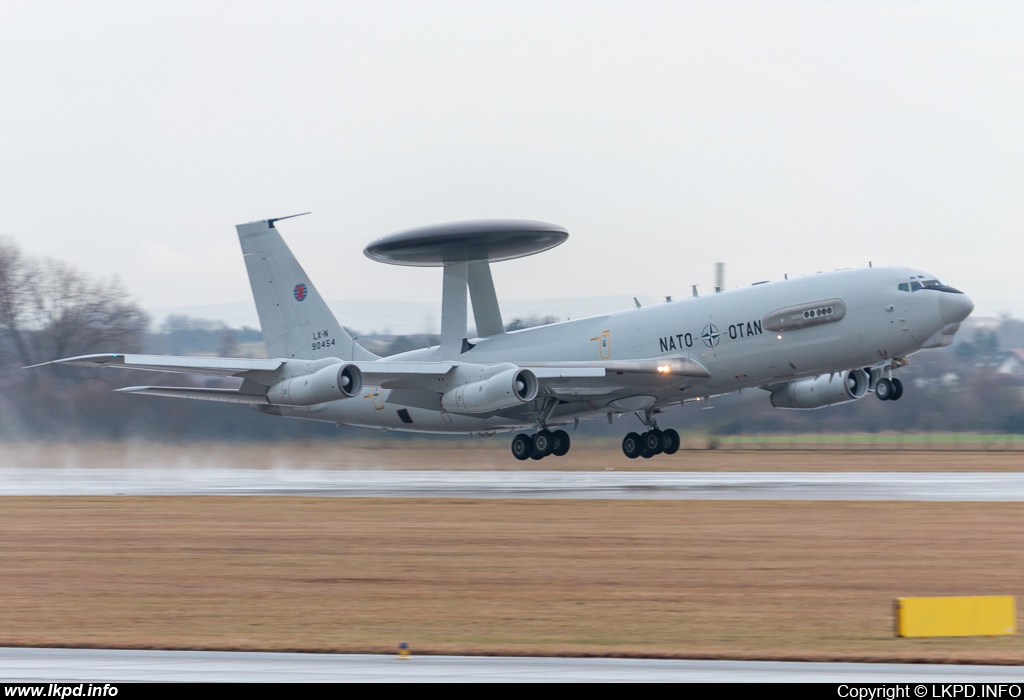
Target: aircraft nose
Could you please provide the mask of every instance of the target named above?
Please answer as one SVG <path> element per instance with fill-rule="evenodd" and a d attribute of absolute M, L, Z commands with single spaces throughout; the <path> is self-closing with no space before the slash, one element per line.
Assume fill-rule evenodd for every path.
<path fill-rule="evenodd" d="M 958 323 L 966 319 L 973 310 L 974 306 L 973 302 L 966 294 L 962 294 L 943 292 L 940 296 L 939 304 L 940 308 L 940 312 L 943 322 L 947 324 Z"/>

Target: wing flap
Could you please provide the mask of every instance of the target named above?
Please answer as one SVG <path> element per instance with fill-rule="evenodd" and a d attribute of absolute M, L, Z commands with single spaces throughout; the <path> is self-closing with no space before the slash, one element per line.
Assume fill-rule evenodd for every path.
<path fill-rule="evenodd" d="M 710 378 L 709 372 L 700 364 L 687 358 L 662 358 L 655 359 L 570 362 L 542 362 L 526 363 L 522 365 L 535 373 L 541 383 L 541 393 L 567 400 L 594 400 L 603 397 L 611 398 L 649 392 L 657 392 L 665 389 L 682 390 L 707 382 Z"/>
<path fill-rule="evenodd" d="M 115 390 L 122 393 L 138 394 L 179 398 L 185 398 L 233 403 L 254 404 L 268 404 L 269 402 L 265 394 L 246 394 L 232 389 L 210 388 L 174 387 L 148 386 L 134 386 Z"/>
<path fill-rule="evenodd" d="M 360 362 L 352 363 L 358 366 L 363 375 L 364 381 L 368 385 L 392 389 L 430 389 L 441 378 L 448 374 L 457 364 L 452 362 Z"/>
<path fill-rule="evenodd" d="M 601 378 L 606 377 L 606 369 L 599 367 L 540 367 L 530 366 L 526 368 L 535 374 L 539 380 L 562 379 Z"/>
<path fill-rule="evenodd" d="M 709 379 L 710 375 L 707 369 L 697 362 L 688 358 L 662 358 L 658 359 L 579 361 L 559 362 L 538 362 L 518 363 L 522 367 L 535 371 L 560 369 L 567 370 L 603 369 L 605 373 L 624 374 L 642 374 L 659 375 L 667 377 L 684 377 L 700 379 Z M 605 376 L 596 374 L 568 374 L 562 376 Z"/>

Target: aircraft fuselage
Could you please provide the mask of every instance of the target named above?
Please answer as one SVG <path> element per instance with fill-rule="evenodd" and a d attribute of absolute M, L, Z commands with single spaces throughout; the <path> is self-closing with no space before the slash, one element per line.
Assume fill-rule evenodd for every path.
<path fill-rule="evenodd" d="M 619 393 L 596 392 L 593 398 L 574 396 L 553 409 L 547 423 L 561 425 L 607 413 L 622 413 L 631 400 L 648 411 L 746 388 L 763 387 L 858 368 L 880 367 L 924 348 L 945 345 L 971 308 L 967 296 L 933 288 L 910 291 L 910 280 L 933 278 L 913 269 L 891 267 L 844 270 L 817 274 L 580 319 L 473 339 L 465 352 L 436 347 L 403 353 L 387 359 L 405 361 L 455 360 L 480 364 L 678 358 L 694 359 L 709 371 L 710 380 L 695 386 L 638 389 L 632 396 L 626 378 Z M 518 411 L 470 415 L 444 412 L 440 407 L 400 405 L 390 402 L 391 391 L 367 385 L 358 397 L 307 407 L 274 407 L 273 413 L 350 425 L 438 433 L 486 433 L 536 427 L 537 405 L 525 405 Z M 785 319 L 772 317 L 785 310 Z"/>

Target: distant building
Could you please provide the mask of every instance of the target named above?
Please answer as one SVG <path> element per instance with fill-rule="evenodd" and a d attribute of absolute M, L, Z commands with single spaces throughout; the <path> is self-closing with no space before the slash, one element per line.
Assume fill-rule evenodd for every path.
<path fill-rule="evenodd" d="M 1011 377 L 1024 379 L 1024 349 L 1020 348 L 1007 352 L 995 370 L 996 374 L 1012 376 Z"/>

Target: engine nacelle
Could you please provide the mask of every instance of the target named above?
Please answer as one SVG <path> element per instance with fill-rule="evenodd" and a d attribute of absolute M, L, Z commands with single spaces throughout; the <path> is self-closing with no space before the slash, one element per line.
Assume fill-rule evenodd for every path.
<path fill-rule="evenodd" d="M 294 377 L 283 381 L 271 387 L 268 392 L 267 397 L 272 404 L 295 406 L 308 406 L 353 397 L 361 392 L 363 383 L 362 373 L 356 365 L 345 363 L 329 365 L 312 374 Z"/>
<path fill-rule="evenodd" d="M 539 388 L 537 377 L 533 372 L 527 369 L 513 368 L 501 372 L 487 379 L 469 383 L 456 387 L 446 392 L 441 398 L 441 407 L 448 412 L 472 413 L 480 413 L 510 408 L 535 399 Z"/>
<path fill-rule="evenodd" d="M 772 392 L 770 399 L 772 406 L 779 408 L 804 409 L 813 409 L 859 399 L 865 395 L 869 387 L 870 379 L 869 373 L 862 369 L 853 369 L 840 373 L 792 381 L 785 386 Z"/>

